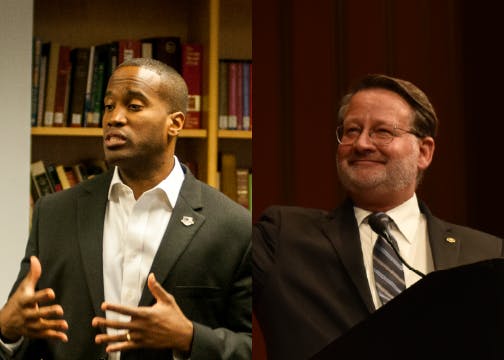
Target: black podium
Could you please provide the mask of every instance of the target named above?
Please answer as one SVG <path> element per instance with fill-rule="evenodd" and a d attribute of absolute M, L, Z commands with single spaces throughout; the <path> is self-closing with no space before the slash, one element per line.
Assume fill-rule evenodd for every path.
<path fill-rule="evenodd" d="M 348 359 L 429 359 L 433 358 L 448 359 L 504 359 L 504 259 L 493 259 L 431 273 L 396 297 L 365 320 L 331 343 L 314 356 L 311 360 Z"/>

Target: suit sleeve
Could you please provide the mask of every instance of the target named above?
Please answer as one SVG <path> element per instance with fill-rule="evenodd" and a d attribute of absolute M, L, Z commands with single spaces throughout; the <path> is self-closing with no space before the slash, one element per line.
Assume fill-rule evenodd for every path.
<path fill-rule="evenodd" d="M 39 217 L 40 207 L 43 197 L 36 202 L 33 213 L 31 230 L 28 241 L 26 246 L 24 258 L 22 259 L 20 269 L 16 280 L 10 291 L 9 298 L 15 292 L 21 282 L 29 271 L 30 267 L 30 256 L 38 256 L 37 236 L 37 230 L 36 232 Z M 31 341 L 28 339 L 21 338 L 18 342 L 9 346 L 10 350 L 7 350 L 4 346 L 0 346 L 0 359 L 25 359 L 25 353 L 26 347 Z"/>
<path fill-rule="evenodd" d="M 250 359 L 252 350 L 252 340 L 251 336 L 252 326 L 251 322 L 252 294 L 251 253 L 251 248 L 252 244 L 249 241 L 249 245 L 235 274 L 229 301 L 226 322 L 227 326 L 214 329 L 199 323 L 193 321 L 194 329 L 193 345 L 190 360 L 205 359 Z"/>
<path fill-rule="evenodd" d="M 253 281 L 254 304 L 260 302 L 263 290 L 269 271 L 273 267 L 278 236 L 278 230 L 280 226 L 280 212 L 278 207 L 271 207 L 264 211 L 259 220 L 253 226 L 252 234 L 253 250 Z"/>

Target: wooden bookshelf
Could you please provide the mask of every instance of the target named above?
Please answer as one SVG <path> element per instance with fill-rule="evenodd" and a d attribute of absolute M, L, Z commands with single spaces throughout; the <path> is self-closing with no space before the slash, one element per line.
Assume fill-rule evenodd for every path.
<path fill-rule="evenodd" d="M 32 127 L 31 132 L 32 136 L 69 136 L 92 137 L 96 137 L 101 138 L 103 134 L 102 128 L 90 128 L 54 127 Z M 207 136 L 207 129 L 183 129 L 178 137 L 183 138 L 200 138 L 205 139 Z"/>
<path fill-rule="evenodd" d="M 60 0 L 34 0 L 34 35 L 46 41 L 53 41 L 73 47 L 83 47 L 101 44 L 122 39 L 138 39 L 163 36 L 179 36 L 182 43 L 191 42 L 203 44 L 202 129 L 184 129 L 177 144 L 177 155 L 183 159 L 198 163 L 198 177 L 212 186 L 218 186 L 218 153 L 224 149 L 229 148 L 228 141 L 235 142 L 230 148 L 236 149 L 239 160 L 251 169 L 251 131 L 238 131 L 218 130 L 218 59 L 230 57 L 248 59 L 252 59 L 251 20 L 251 0 L 144 0 L 140 9 L 134 0 L 112 1 L 90 0 L 83 2 L 76 2 Z M 32 147 L 32 161 L 43 160 L 49 162 L 63 161 L 73 163 L 90 156 L 103 157 L 102 144 L 102 130 L 98 128 L 36 127 L 31 129 Z"/>
<path fill-rule="evenodd" d="M 219 139 L 243 139 L 248 140 L 252 139 L 252 131 L 236 130 L 222 130 L 222 129 L 218 131 L 218 135 Z"/>

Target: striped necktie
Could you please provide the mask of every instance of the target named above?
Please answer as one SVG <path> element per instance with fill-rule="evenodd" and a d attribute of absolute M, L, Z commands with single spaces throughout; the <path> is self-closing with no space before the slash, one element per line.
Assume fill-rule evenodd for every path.
<path fill-rule="evenodd" d="M 401 261 L 392 247 L 382 236 L 379 236 L 375 244 L 373 251 L 373 269 L 376 289 L 382 304 L 383 305 L 396 296 L 405 289 L 405 284 L 403 268 Z M 389 231 L 389 237 L 395 248 L 398 249 L 396 240 L 391 236 Z"/>

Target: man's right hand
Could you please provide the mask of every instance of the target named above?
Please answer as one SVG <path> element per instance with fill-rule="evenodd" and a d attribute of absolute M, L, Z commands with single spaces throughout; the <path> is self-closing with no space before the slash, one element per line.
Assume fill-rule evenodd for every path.
<path fill-rule="evenodd" d="M 45 338 L 58 339 L 64 342 L 69 341 L 65 332 L 68 328 L 67 322 L 61 318 L 63 315 L 63 309 L 60 305 L 56 304 L 45 306 L 39 306 L 39 303 L 46 303 L 55 300 L 55 294 L 53 290 L 49 288 L 37 291 L 35 289 L 42 272 L 41 265 L 37 257 L 33 256 L 30 259 L 30 271 L 22 281 L 14 293 L 0 311 L 0 331 L 3 338 L 15 342 L 22 336 L 30 338 Z"/>

